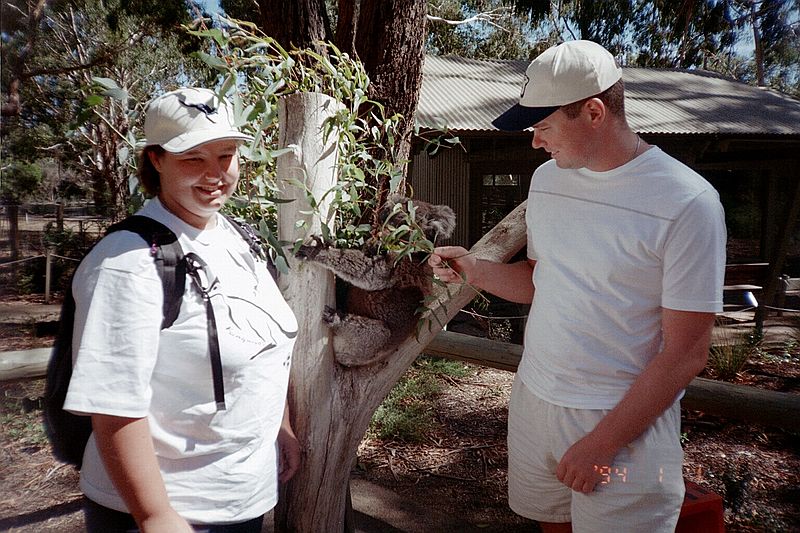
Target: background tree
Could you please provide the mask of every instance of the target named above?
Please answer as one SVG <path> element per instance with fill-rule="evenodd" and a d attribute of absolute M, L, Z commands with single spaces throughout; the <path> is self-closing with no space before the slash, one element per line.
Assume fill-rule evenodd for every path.
<path fill-rule="evenodd" d="M 323 0 L 304 0 L 293 2 L 278 0 L 260 0 L 258 12 L 245 0 L 222 0 L 220 5 L 229 16 L 258 23 L 262 31 L 287 49 L 293 47 L 313 49 L 324 55 L 328 52 L 317 43 L 321 40 L 329 40 L 339 49 L 362 62 L 371 81 L 368 98 L 383 103 L 386 116 L 401 115 L 404 119 L 397 146 L 397 160 L 406 160 L 410 154 L 413 120 L 421 84 L 426 18 L 426 3 L 418 0 L 340 0 L 334 3 Z"/>
<path fill-rule="evenodd" d="M 3 60 L 3 138 L 3 155 L 25 151 L 29 162 L 56 156 L 70 172 L 85 182 L 98 211 L 114 219 L 126 214 L 130 194 L 128 156 L 135 140 L 129 135 L 131 120 L 137 120 L 142 106 L 156 90 L 167 90 L 209 75 L 197 61 L 186 59 L 189 40 L 177 23 L 189 20 L 190 12 L 182 3 L 145 1 L 55 0 L 49 3 L 15 5 L 4 2 L 2 54 Z M 27 136 L 15 132 L 26 132 L 35 127 L 47 132 L 47 142 L 38 144 L 31 150 L 30 142 L 18 143 Z M 116 80 L 111 84 L 96 84 L 97 79 Z M 117 96 L 113 100 L 100 95 Z"/>
<path fill-rule="evenodd" d="M 520 59 L 533 57 L 556 41 L 553 33 L 535 23 L 534 15 L 529 11 L 516 11 L 501 0 L 447 0 L 437 1 L 433 0 L 428 2 L 428 28 L 425 43 L 427 53 L 435 55 L 451 55 L 479 59 Z"/>

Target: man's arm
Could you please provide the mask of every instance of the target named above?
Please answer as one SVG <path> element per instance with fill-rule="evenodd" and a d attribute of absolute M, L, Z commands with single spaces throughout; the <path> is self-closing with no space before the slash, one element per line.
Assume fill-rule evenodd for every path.
<path fill-rule="evenodd" d="M 563 483 L 577 492 L 591 493 L 601 477 L 594 467 L 611 465 L 619 450 L 637 438 L 672 404 L 677 396 L 706 365 L 715 315 L 711 313 L 692 312 L 663 309 L 662 326 L 664 341 L 663 350 L 655 356 L 616 407 L 609 412 L 592 431 L 567 450 L 557 468 L 556 474 Z"/>
<path fill-rule="evenodd" d="M 447 283 L 456 283 L 464 281 L 474 287 L 485 291 L 512 302 L 528 304 L 532 302 L 534 290 L 532 279 L 532 274 L 535 261 L 530 260 L 511 263 L 500 263 L 476 258 L 463 248 L 446 246 L 436 248 L 428 261 L 435 275 L 441 280 Z"/>

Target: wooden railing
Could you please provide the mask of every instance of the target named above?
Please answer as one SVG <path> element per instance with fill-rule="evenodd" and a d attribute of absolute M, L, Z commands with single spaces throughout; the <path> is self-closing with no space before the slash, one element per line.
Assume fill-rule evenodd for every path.
<path fill-rule="evenodd" d="M 692 410 L 698 410 L 710 414 L 762 425 L 773 426 L 800 432 L 800 394 L 782 393 L 696 377 L 689 385 L 681 402 L 682 407 Z M 452 332 L 442 331 L 425 348 L 424 353 L 515 372 L 522 354 L 522 346 L 514 344 L 499 342 Z"/>
<path fill-rule="evenodd" d="M 695 378 L 687 388 L 681 407 L 747 422 L 777 427 L 800 432 L 800 394 L 784 393 L 764 390 L 753 387 L 700 378 Z M 517 369 L 522 353 L 522 346 L 442 330 L 428 345 L 422 353 L 513 372 Z M 51 349 L 43 349 L 0 353 L 0 381 L 43 378 Z"/>

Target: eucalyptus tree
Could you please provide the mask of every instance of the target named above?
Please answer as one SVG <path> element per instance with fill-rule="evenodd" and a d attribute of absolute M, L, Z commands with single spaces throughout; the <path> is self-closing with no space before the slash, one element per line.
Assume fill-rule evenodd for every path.
<path fill-rule="evenodd" d="M 371 82 L 369 86 L 369 99 L 381 102 L 385 107 L 386 116 L 400 115 L 404 119 L 400 130 L 397 151 L 398 159 L 407 159 L 410 152 L 413 123 L 421 84 L 426 18 L 426 2 L 418 0 L 299 0 L 290 2 L 282 0 L 258 0 L 256 4 L 242 0 L 221 0 L 220 5 L 229 16 L 255 22 L 264 33 L 287 49 L 293 47 L 313 50 L 323 55 L 328 53 L 322 42 L 332 43 L 339 50 L 362 63 Z"/>
<path fill-rule="evenodd" d="M 479 59 L 530 59 L 555 42 L 557 38 L 553 30 L 537 22 L 532 13 L 528 11 L 516 11 L 503 0 L 428 0 L 428 28 L 425 41 L 426 53 L 436 55 L 451 55 Z"/>
<path fill-rule="evenodd" d="M 143 104 L 154 92 L 194 81 L 206 71 L 200 69 L 200 63 L 185 59 L 189 42 L 177 23 L 190 20 L 189 6 L 182 3 L 145 1 L 127 2 L 120 0 L 55 0 L 35 4 L 35 9 L 25 10 L 33 3 L 4 3 L 3 42 L 3 135 L 5 139 L 23 138 L 12 134 L 14 129 L 47 128 L 50 142 L 38 146 L 29 160 L 46 157 L 58 158 L 86 182 L 98 209 L 115 219 L 127 213 L 130 191 L 130 156 L 135 140 L 130 129 L 139 116 Z M 4 154 L 13 153 L 22 147 L 4 144 Z"/>

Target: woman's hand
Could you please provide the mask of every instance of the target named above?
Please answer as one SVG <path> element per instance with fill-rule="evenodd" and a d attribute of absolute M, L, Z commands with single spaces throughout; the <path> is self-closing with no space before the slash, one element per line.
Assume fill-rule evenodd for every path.
<path fill-rule="evenodd" d="M 182 517 L 177 514 L 174 510 L 170 509 L 169 511 L 164 513 L 153 515 L 143 520 L 140 526 L 142 533 L 194 533 L 194 529 Z"/>
<path fill-rule="evenodd" d="M 278 475 L 280 483 L 284 483 L 290 480 L 295 474 L 299 468 L 301 455 L 300 445 L 298 440 L 292 429 L 289 404 L 287 400 L 281 425 L 277 438 L 279 453 L 279 470 Z"/>
<path fill-rule="evenodd" d="M 299 442 L 292 430 L 291 427 L 282 426 L 280 430 L 277 438 L 279 450 L 279 482 L 284 483 L 290 480 L 295 474 L 299 468 L 301 455 Z"/>

